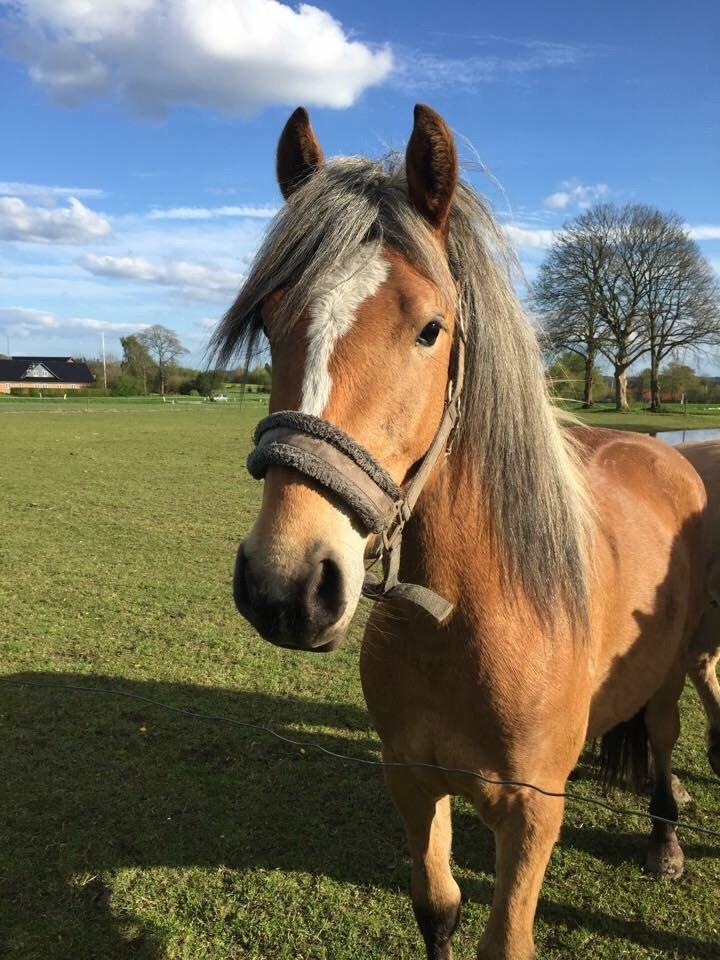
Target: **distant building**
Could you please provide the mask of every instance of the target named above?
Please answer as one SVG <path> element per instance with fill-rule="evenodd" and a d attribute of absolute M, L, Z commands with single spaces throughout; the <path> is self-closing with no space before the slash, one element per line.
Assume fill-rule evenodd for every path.
<path fill-rule="evenodd" d="M 77 361 L 72 357 L 17 356 L 10 358 L 0 359 L 0 393 L 9 393 L 16 388 L 29 388 L 67 391 L 80 389 L 92 385 L 95 379 L 86 363 Z"/>

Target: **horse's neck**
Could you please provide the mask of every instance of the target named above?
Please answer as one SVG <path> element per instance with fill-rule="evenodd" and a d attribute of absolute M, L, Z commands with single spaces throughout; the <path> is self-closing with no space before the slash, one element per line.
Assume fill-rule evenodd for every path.
<path fill-rule="evenodd" d="M 485 505 L 473 471 L 457 455 L 437 466 L 419 499 L 404 537 L 402 570 L 403 578 L 409 581 L 424 583 L 459 607 L 471 592 L 477 593 L 480 581 L 485 585 L 499 578 L 499 571 L 494 567 L 491 531 Z"/>
<path fill-rule="evenodd" d="M 410 618 L 412 641 L 406 648 L 411 659 L 440 657 L 438 664 L 446 662 L 448 645 L 453 643 L 456 653 L 477 665 L 490 677 L 510 661 L 518 678 L 528 671 L 550 668 L 548 624 L 541 621 L 536 610 L 520 589 L 515 578 L 509 583 L 503 573 L 486 500 L 473 470 L 459 459 L 455 463 L 448 461 L 436 470 L 418 502 L 404 539 L 401 578 L 409 582 L 425 584 L 453 604 L 455 614 L 447 626 L 438 627 L 426 616 L 414 615 Z M 398 628 L 402 620 L 387 622 L 388 633 Z M 442 643 L 438 645 L 438 630 L 442 631 Z M 561 651 L 564 644 L 556 644 L 556 650 Z"/>

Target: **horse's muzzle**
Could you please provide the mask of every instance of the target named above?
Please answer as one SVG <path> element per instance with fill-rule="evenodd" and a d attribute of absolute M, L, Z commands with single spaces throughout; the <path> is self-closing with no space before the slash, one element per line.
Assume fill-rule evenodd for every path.
<path fill-rule="evenodd" d="M 292 581 L 284 582 L 280 585 L 272 583 L 261 569 L 257 569 L 241 544 L 237 556 L 233 581 L 233 591 L 236 607 L 265 640 L 282 647 L 317 652 L 328 652 L 336 647 L 345 633 L 337 627 L 347 606 L 341 566 L 331 554 L 311 557 Z"/>

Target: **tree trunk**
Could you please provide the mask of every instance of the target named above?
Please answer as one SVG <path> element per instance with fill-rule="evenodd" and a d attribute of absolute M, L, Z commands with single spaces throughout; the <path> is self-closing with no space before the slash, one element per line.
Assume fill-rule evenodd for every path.
<path fill-rule="evenodd" d="M 615 393 L 616 411 L 625 412 L 629 409 L 627 398 L 627 365 L 615 365 Z"/>
<path fill-rule="evenodd" d="M 160 368 L 160 379 L 161 395 L 164 396 L 165 394 L 165 376 L 164 369 Z"/>
<path fill-rule="evenodd" d="M 582 407 L 586 409 L 593 407 L 593 385 L 594 363 L 594 353 L 588 351 L 585 361 L 585 376 Z"/>
<path fill-rule="evenodd" d="M 659 382 L 659 364 L 653 351 L 651 353 L 650 382 L 650 391 L 651 395 L 649 408 L 651 412 L 660 412 L 662 408 L 661 392 Z"/>

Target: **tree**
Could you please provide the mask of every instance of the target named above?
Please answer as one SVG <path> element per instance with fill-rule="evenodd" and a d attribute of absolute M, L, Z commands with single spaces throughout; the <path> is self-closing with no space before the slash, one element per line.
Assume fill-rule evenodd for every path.
<path fill-rule="evenodd" d="M 558 356 L 547 371 L 547 377 L 551 393 L 560 398 L 582 401 L 582 406 L 586 407 L 592 404 L 592 398 L 606 391 L 605 383 L 602 373 L 594 366 L 592 370 L 592 379 L 588 386 L 586 359 L 581 354 L 568 350 Z"/>
<path fill-rule="evenodd" d="M 658 375 L 658 394 L 661 390 L 668 395 L 671 401 L 680 401 L 684 395 L 694 388 L 698 387 L 700 382 L 693 369 L 689 366 L 673 361 L 666 366 Z"/>
<path fill-rule="evenodd" d="M 534 299 L 543 316 L 548 343 L 552 351 L 572 350 L 584 358 L 586 383 L 585 404 L 590 405 L 592 374 L 596 353 L 604 355 L 614 368 L 616 409 L 627 410 L 627 373 L 632 364 L 650 352 L 651 409 L 660 409 L 659 372 L 661 363 L 674 350 L 719 341 L 718 288 L 710 267 L 688 236 L 679 217 L 634 203 L 620 208 L 604 203 L 588 210 L 563 228 L 540 271 Z"/>
<path fill-rule="evenodd" d="M 630 366 L 649 350 L 648 330 L 644 323 L 643 304 L 648 256 L 648 235 L 644 228 L 647 208 L 637 205 L 627 205 L 620 209 L 607 205 L 602 205 L 608 212 L 605 218 L 610 223 L 612 255 L 604 263 L 602 283 L 603 295 L 602 309 L 604 321 L 609 335 L 601 347 L 601 351 L 612 364 L 614 373 L 616 409 L 622 411 L 628 410 L 627 391 L 627 372 Z"/>
<path fill-rule="evenodd" d="M 160 380 L 160 393 L 164 395 L 168 368 L 174 364 L 178 357 L 189 352 L 181 343 L 176 333 L 162 325 L 156 324 L 141 332 L 137 337 L 140 344 L 146 348 L 157 364 Z"/>
<path fill-rule="evenodd" d="M 222 389 L 224 381 L 224 376 L 222 371 L 214 370 L 207 370 L 199 373 L 195 379 L 193 388 L 197 390 L 202 396 L 210 397 L 217 391 Z"/>
<path fill-rule="evenodd" d="M 641 324 L 642 260 L 639 237 L 633 227 L 634 209 L 631 205 L 621 209 L 609 204 L 597 204 L 564 226 L 541 270 L 535 293 L 535 301 L 543 312 L 549 344 L 556 349 L 571 349 L 585 358 L 587 387 L 586 404 L 592 404 L 591 386 L 594 363 L 599 352 L 612 363 L 615 380 L 616 406 L 618 410 L 627 409 L 627 370 L 647 349 L 647 336 Z"/>
<path fill-rule="evenodd" d="M 118 377 L 112 385 L 111 392 L 113 396 L 137 396 L 143 394 L 143 383 L 134 375 L 123 371 Z"/>
<path fill-rule="evenodd" d="M 696 348 L 701 345 L 720 342 L 720 301 L 718 285 L 710 265 L 702 255 L 696 243 L 690 238 L 680 217 L 672 213 L 666 214 L 652 208 L 638 208 L 638 224 L 646 238 L 644 261 L 645 276 L 641 303 L 646 328 L 650 355 L 650 410 L 657 412 L 661 410 L 660 368 L 663 361 L 676 350 Z"/>
<path fill-rule="evenodd" d="M 272 374 L 269 365 L 259 366 L 249 371 L 244 375 L 243 379 L 246 384 L 251 384 L 259 387 L 261 391 L 266 392 L 270 391 L 272 383 Z"/>
<path fill-rule="evenodd" d="M 583 407 L 588 408 L 593 405 L 593 387 L 596 381 L 595 366 L 598 353 L 608 334 L 603 313 L 603 281 L 607 259 L 612 256 L 612 238 L 610 208 L 601 207 L 582 215 L 565 227 L 556 240 L 540 271 L 533 293 L 533 305 L 540 311 L 547 351 L 554 356 L 559 350 L 570 351 L 583 361 Z"/>
<path fill-rule="evenodd" d="M 148 377 L 156 371 L 156 366 L 151 357 L 147 346 L 134 335 L 119 338 L 123 349 L 122 369 L 125 373 L 141 382 L 144 394 L 148 393 Z"/>
<path fill-rule="evenodd" d="M 107 379 L 107 386 L 111 391 L 114 384 L 122 372 L 122 367 L 120 359 L 115 355 L 107 352 L 104 363 L 102 357 L 85 357 L 83 356 L 76 358 L 87 364 L 95 379 L 95 384 L 93 388 L 98 392 L 103 391 L 104 373 L 106 373 Z"/>

